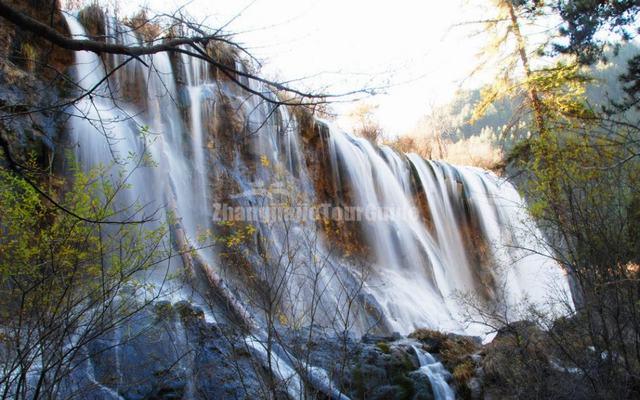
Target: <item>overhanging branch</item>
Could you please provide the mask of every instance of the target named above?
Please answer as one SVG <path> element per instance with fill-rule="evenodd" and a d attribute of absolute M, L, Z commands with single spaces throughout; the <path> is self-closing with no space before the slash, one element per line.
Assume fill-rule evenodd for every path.
<path fill-rule="evenodd" d="M 307 105 L 327 103 L 329 99 L 343 98 L 357 94 L 370 94 L 381 88 L 371 88 L 355 90 L 336 94 L 303 92 L 277 82 L 261 78 L 255 75 L 224 64 L 214 59 L 203 50 L 211 42 L 217 41 L 229 44 L 229 39 L 217 33 L 205 35 L 168 39 L 160 43 L 144 46 L 131 46 L 88 39 L 76 39 L 67 37 L 51 27 L 17 10 L 0 0 L 0 16 L 22 29 L 26 30 L 55 45 L 68 50 L 77 51 L 88 51 L 100 54 L 114 54 L 127 55 L 136 58 L 161 52 L 181 53 L 202 59 L 221 70 L 228 77 L 243 88 L 269 102 L 281 105 Z M 237 76 L 244 77 L 270 86 L 276 89 L 308 100 L 281 101 L 276 98 L 267 96 L 239 82 Z M 203 46 L 197 53 L 183 50 L 182 46 L 198 46 Z"/>

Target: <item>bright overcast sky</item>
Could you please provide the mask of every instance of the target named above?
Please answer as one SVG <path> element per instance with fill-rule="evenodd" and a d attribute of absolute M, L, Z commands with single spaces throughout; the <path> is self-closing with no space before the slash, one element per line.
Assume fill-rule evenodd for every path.
<path fill-rule="evenodd" d="M 185 7 L 190 14 L 199 18 L 209 16 L 208 24 L 214 25 L 226 22 L 241 12 L 228 27 L 228 31 L 241 32 L 235 38 L 248 48 L 257 58 L 264 61 L 263 75 L 285 81 L 298 78 L 311 77 L 296 85 L 304 88 L 325 89 L 334 93 L 389 81 L 392 85 L 385 93 L 366 100 L 379 105 L 377 116 L 385 131 L 391 134 L 401 134 L 412 128 L 431 106 L 448 101 L 472 69 L 481 43 L 469 36 L 470 28 L 451 28 L 454 24 L 479 18 L 482 14 L 478 7 L 469 4 L 484 1 L 454 0 L 439 1 L 293 0 L 193 0 Z M 148 0 L 136 4 L 147 4 L 153 10 L 169 11 L 184 4 L 184 0 Z M 354 107 L 353 102 L 332 107 L 340 114 L 345 115 Z M 126 13 L 134 7 L 135 1 L 123 1 Z"/>

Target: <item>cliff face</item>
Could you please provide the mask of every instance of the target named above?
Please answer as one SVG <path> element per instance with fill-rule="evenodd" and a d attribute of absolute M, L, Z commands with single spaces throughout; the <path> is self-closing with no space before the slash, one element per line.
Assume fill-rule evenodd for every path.
<path fill-rule="evenodd" d="M 16 158 L 16 162 L 25 163 L 28 158 L 35 159 L 38 165 L 49 171 L 56 169 L 61 172 L 66 118 L 58 105 L 65 101 L 64 93 L 71 89 L 72 85 L 68 78 L 69 69 L 73 64 L 73 53 L 63 50 L 30 33 L 18 29 L 12 24 L 3 22 L 0 28 L 0 52 L 3 56 L 0 65 L 0 129 L 10 151 Z M 56 4 L 48 1 L 9 1 L 8 4 L 39 19 L 45 21 L 59 31 L 65 33 L 69 32 Z"/>

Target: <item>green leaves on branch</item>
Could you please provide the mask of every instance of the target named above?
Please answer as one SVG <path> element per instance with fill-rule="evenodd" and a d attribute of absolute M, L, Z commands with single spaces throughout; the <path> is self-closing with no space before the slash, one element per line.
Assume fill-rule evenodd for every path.
<path fill-rule="evenodd" d="M 17 325 L 43 326 L 90 308 L 110 302 L 126 287 L 130 292 L 147 288 L 141 276 L 168 256 L 168 252 L 164 245 L 167 229 L 163 224 L 151 230 L 146 224 L 126 224 L 107 226 L 80 220 L 47 202 L 24 178 L 4 169 L 0 169 L 0 325 L 6 327 Z M 114 200 L 118 193 L 127 190 L 128 185 L 122 179 L 115 182 L 105 176 L 106 168 L 100 167 L 87 173 L 75 170 L 64 195 L 48 194 L 67 209 L 96 221 L 133 211 L 119 209 Z"/>

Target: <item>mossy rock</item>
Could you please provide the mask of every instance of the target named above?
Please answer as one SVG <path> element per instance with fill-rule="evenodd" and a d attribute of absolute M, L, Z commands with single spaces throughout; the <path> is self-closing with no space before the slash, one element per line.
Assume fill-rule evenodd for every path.
<path fill-rule="evenodd" d="M 193 319 L 197 319 L 204 320 L 205 317 L 204 312 L 200 307 L 195 306 L 190 303 L 186 301 L 179 301 L 173 306 L 182 320 Z"/>
<path fill-rule="evenodd" d="M 429 380 L 427 376 L 423 373 L 419 371 L 414 371 L 407 374 L 407 378 L 411 380 L 413 385 L 414 391 L 412 398 L 412 400 L 433 400 L 433 389 Z"/>
<path fill-rule="evenodd" d="M 446 334 L 438 331 L 427 329 L 422 328 L 416 330 L 407 337 L 415 339 L 422 343 L 426 351 L 433 353 L 439 353 L 441 350 L 444 343 L 448 338 Z"/>
<path fill-rule="evenodd" d="M 390 347 L 388 343 L 383 341 L 379 341 L 381 342 L 376 343 L 376 347 L 381 351 L 386 354 L 390 354 Z"/>

